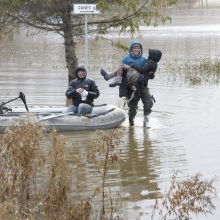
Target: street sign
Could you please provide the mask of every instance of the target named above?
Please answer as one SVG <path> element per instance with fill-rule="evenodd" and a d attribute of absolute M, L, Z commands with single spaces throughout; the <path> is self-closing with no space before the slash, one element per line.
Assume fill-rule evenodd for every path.
<path fill-rule="evenodd" d="M 73 13 L 76 14 L 99 14 L 100 12 L 98 9 L 97 11 L 96 4 L 73 4 Z"/>
<path fill-rule="evenodd" d="M 96 4 L 73 4 L 73 14 L 84 15 L 84 21 L 85 19 L 84 28 L 84 32 L 85 50 L 85 66 L 88 71 L 88 35 L 88 29 L 87 25 L 88 21 L 88 15 L 95 14 L 99 14 L 100 12 L 100 11 L 96 9 Z"/>

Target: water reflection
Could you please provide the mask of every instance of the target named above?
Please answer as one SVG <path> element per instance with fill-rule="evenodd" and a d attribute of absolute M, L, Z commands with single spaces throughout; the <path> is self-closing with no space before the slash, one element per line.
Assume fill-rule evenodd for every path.
<path fill-rule="evenodd" d="M 135 201 L 147 199 L 157 198 L 159 194 L 159 188 L 157 182 L 158 174 L 155 172 L 154 165 L 155 162 L 153 158 L 154 152 L 152 145 L 152 142 L 149 137 L 147 129 L 143 128 L 138 130 L 138 131 L 130 127 L 127 131 L 127 139 L 124 146 L 121 146 L 120 174 L 121 176 L 121 190 L 125 193 L 124 196 L 125 199 L 131 201 Z"/>

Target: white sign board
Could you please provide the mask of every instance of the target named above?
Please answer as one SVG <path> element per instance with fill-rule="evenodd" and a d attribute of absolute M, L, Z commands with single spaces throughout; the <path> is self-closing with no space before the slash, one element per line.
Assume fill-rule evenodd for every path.
<path fill-rule="evenodd" d="M 74 4 L 73 6 L 73 10 L 74 14 L 99 14 L 100 12 L 100 11 L 96 9 L 96 4 Z"/>

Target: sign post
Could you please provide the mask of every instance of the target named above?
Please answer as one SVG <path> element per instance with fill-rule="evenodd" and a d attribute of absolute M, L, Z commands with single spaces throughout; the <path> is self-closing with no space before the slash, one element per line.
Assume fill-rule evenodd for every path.
<path fill-rule="evenodd" d="M 100 12 L 100 11 L 96 9 L 96 4 L 73 4 L 73 8 L 74 14 L 84 15 L 84 35 L 85 53 L 85 67 L 87 71 L 88 69 L 88 37 L 88 29 L 87 25 L 88 21 L 88 15 L 91 14 L 99 14 Z"/>

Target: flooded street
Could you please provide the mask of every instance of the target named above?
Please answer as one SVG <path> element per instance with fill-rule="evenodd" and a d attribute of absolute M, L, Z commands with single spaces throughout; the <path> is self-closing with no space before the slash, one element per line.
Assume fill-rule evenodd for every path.
<path fill-rule="evenodd" d="M 220 197 L 220 184 L 219 180 L 220 168 L 220 114 L 220 85 L 216 84 L 198 85 L 191 85 L 183 80 L 174 80 L 176 73 L 167 70 L 167 64 L 198 60 L 200 58 L 209 58 L 220 57 L 220 5 L 219 7 L 201 8 L 196 7 L 167 10 L 167 14 L 173 18 L 172 24 L 158 27 L 142 27 L 142 36 L 135 37 L 142 42 L 145 49 L 144 53 L 146 56 L 148 48 L 158 48 L 164 53 L 154 80 L 149 82 L 150 89 L 156 100 L 150 119 L 150 129 L 142 128 L 143 108 L 140 101 L 138 112 L 135 121 L 135 127 L 129 127 L 127 119 L 121 126 L 126 130 L 118 147 L 120 158 L 118 168 L 111 171 L 111 183 L 115 183 L 122 196 L 123 218 L 127 220 L 150 219 L 153 203 L 158 196 L 165 193 L 169 186 L 170 179 L 175 171 L 179 172 L 179 178 L 182 179 L 189 175 L 193 175 L 199 172 L 206 178 L 210 179 L 216 176 L 215 186 Z M 11 41 L 0 42 L 0 102 L 5 101 L 18 96 L 19 90 L 25 94 L 28 106 L 46 106 L 51 105 L 61 106 L 66 105 L 65 93 L 68 83 L 67 71 L 65 67 L 63 40 L 55 35 L 41 35 L 25 37 L 24 33 L 21 33 Z M 90 39 L 89 50 L 89 76 L 95 79 L 101 92 L 100 98 L 96 100 L 96 104 L 107 103 L 122 106 L 123 102 L 118 98 L 118 88 L 108 88 L 108 82 L 103 80 L 99 73 L 101 67 L 108 71 L 113 70 L 119 63 L 124 52 L 112 47 L 108 41 L 101 41 L 94 42 Z M 80 197 L 87 195 L 95 188 L 97 183 L 91 167 L 87 163 L 79 165 L 78 186 L 75 193 Z M 87 151 L 88 144 L 91 138 L 98 135 L 93 131 L 64 133 L 70 144 L 75 145 L 74 149 L 69 148 L 68 162 L 77 151 L 85 155 Z M 213 216 L 199 216 L 192 219 L 205 220 L 220 220 L 220 200 L 215 201 L 216 209 Z M 80 42 L 77 47 L 77 53 L 79 57 L 79 63 L 84 63 L 83 57 L 84 53 L 83 42 Z M 120 41 L 129 46 L 131 40 L 129 35 L 122 35 Z M 116 32 L 108 36 L 113 40 L 117 40 Z M 23 105 L 18 100 L 13 105 Z"/>

